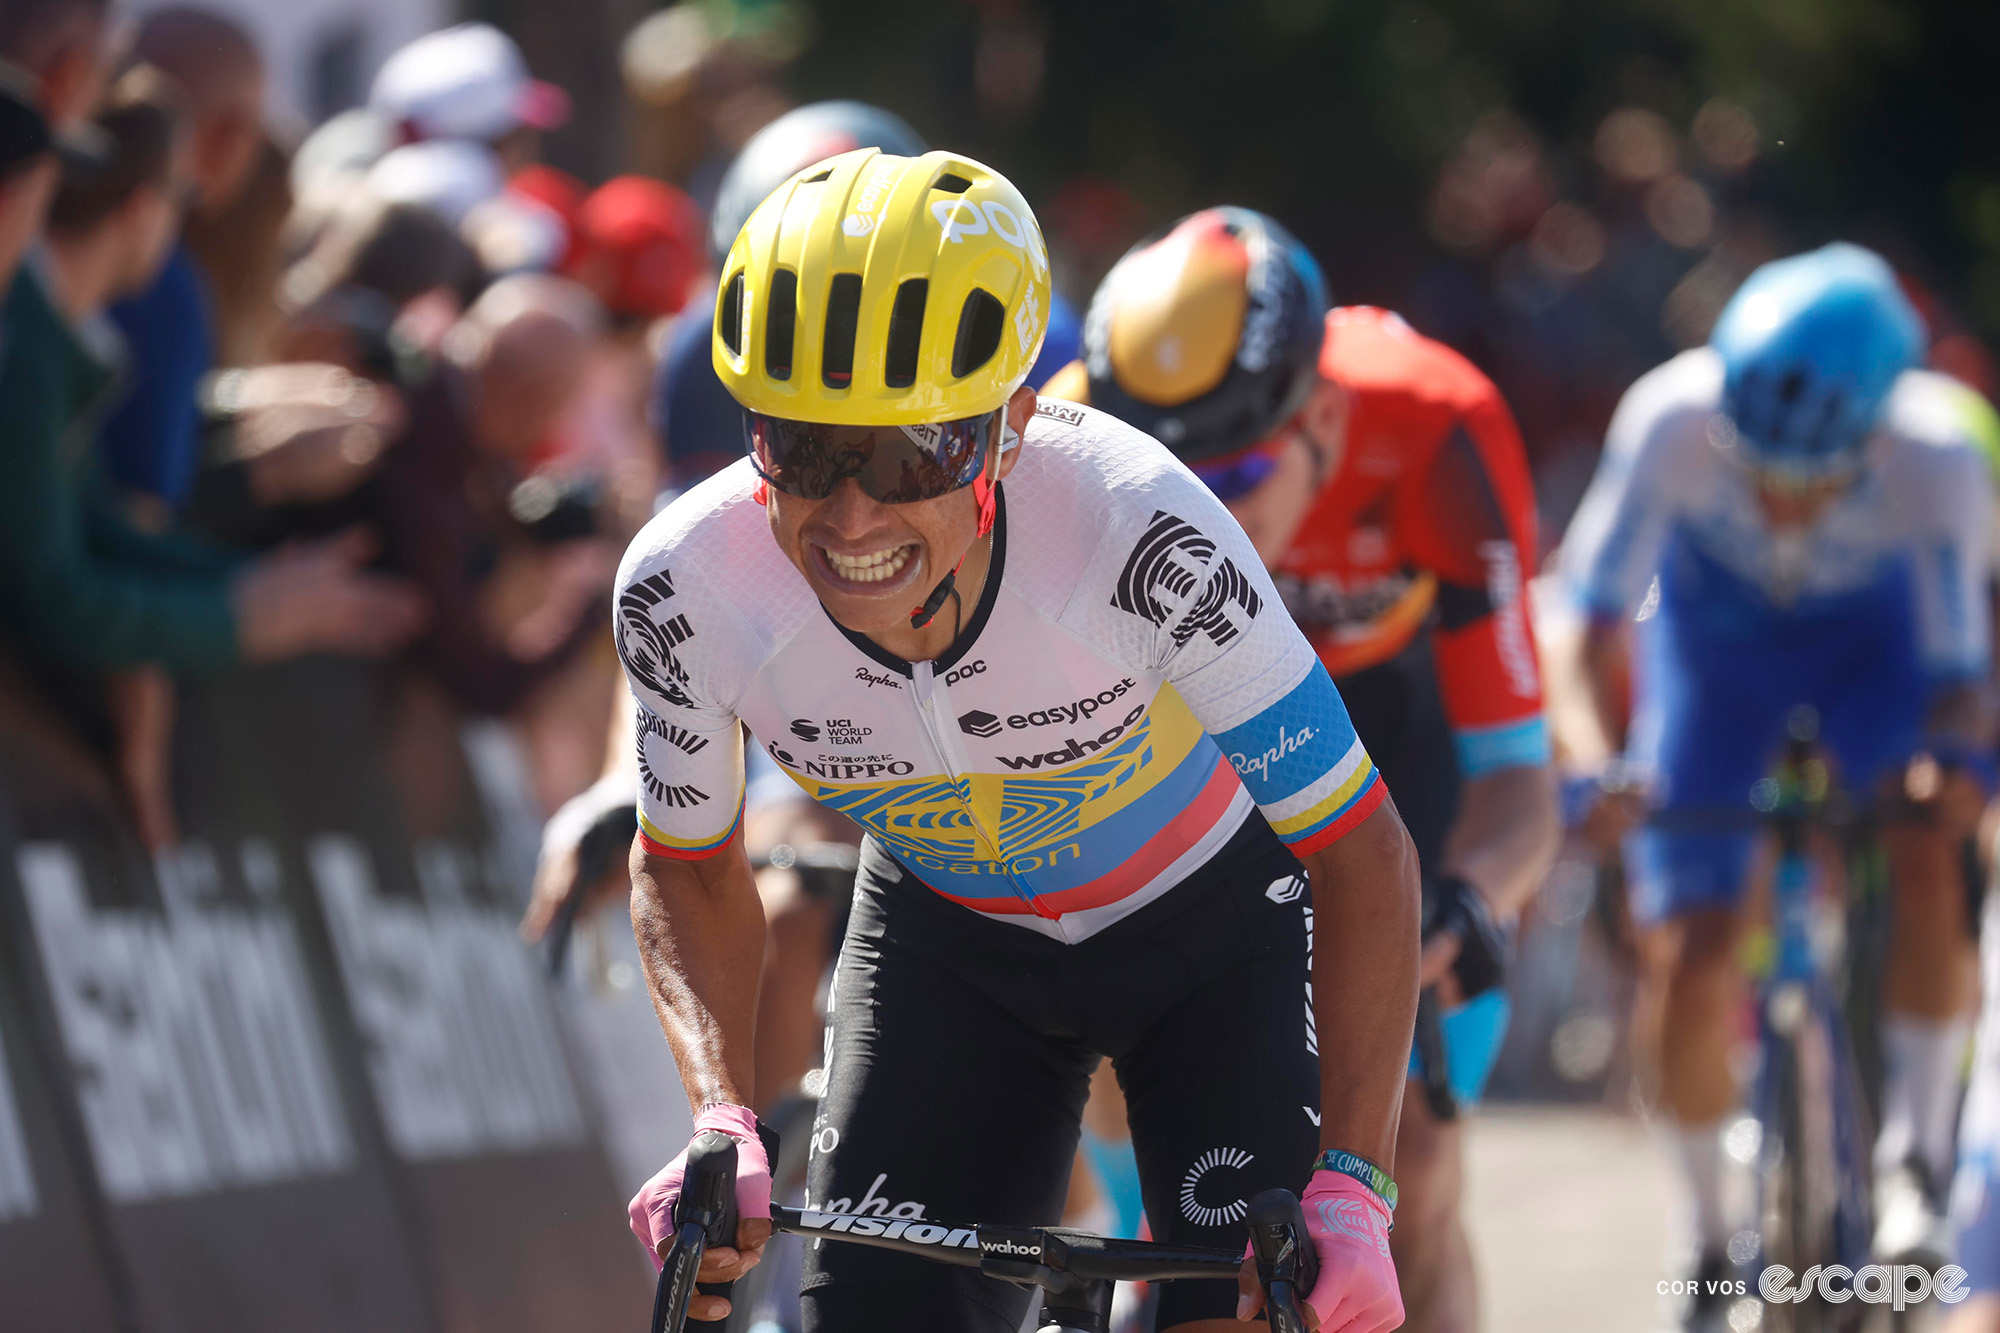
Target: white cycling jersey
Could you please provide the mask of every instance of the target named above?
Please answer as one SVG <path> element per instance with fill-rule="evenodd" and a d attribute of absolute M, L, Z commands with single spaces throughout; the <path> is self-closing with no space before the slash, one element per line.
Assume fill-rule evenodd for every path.
<path fill-rule="evenodd" d="M 1385 791 L 1323 666 L 1284 609 L 1247 538 L 1212 494 L 1154 440 L 1100 412 L 1044 400 L 1002 490 L 990 573 L 955 645 L 935 662 L 906 662 L 834 623 L 772 537 L 747 459 L 678 498 L 640 533 L 622 562 L 616 606 L 618 646 L 638 702 L 641 835 L 652 854 L 689 859 L 717 853 L 738 830 L 743 789 L 739 720 L 809 796 L 854 818 L 932 889 L 970 908 L 1069 942 L 1083 939 L 1162 894 L 1211 857 L 1259 804 L 1278 834 L 1302 855 L 1332 842 L 1379 805 Z"/>
<path fill-rule="evenodd" d="M 1619 618 L 1633 613 L 1658 574 L 1663 608 L 1693 626 L 1727 634 L 1735 627 L 1837 613 L 1844 598 L 1871 594 L 1887 579 L 1907 580 L 1923 663 L 1936 679 L 1958 679 L 1985 674 L 1990 629 L 1985 589 L 1991 485 L 1954 384 L 1928 372 L 1907 372 L 1890 395 L 1863 475 L 1808 530 L 1782 534 L 1765 519 L 1749 478 L 1711 439 L 1722 391 L 1722 366 L 1714 351 L 1703 347 L 1677 356 L 1633 383 L 1613 417 L 1599 470 L 1563 542 L 1562 570 L 1569 594 L 1590 613 Z M 1700 566 L 1705 577 L 1685 582 L 1701 596 L 1676 599 L 1670 567 L 1677 558 Z"/>

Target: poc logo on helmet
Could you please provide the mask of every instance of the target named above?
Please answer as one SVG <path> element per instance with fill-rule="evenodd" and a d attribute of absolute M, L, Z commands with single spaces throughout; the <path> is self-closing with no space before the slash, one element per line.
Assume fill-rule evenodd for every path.
<path fill-rule="evenodd" d="M 943 239 L 953 244 L 962 244 L 966 237 L 991 233 L 1027 254 L 1038 273 L 1047 268 L 1040 239 L 1009 206 L 994 199 L 980 204 L 961 198 L 935 200 L 930 207 L 943 232 Z"/>

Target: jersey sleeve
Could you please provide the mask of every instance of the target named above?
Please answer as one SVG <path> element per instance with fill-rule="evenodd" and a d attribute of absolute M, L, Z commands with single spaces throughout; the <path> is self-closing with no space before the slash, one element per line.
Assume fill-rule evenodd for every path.
<path fill-rule="evenodd" d="M 1987 594 L 1992 486 L 1983 457 L 1966 441 L 1967 447 L 1936 450 L 1930 474 L 1929 496 L 1913 507 L 1918 517 L 1928 520 L 1929 531 L 1919 540 L 1915 556 L 1915 585 L 1921 648 L 1927 673 L 1936 685 L 1956 684 L 1986 677 L 1990 655 L 1990 605 Z"/>
<path fill-rule="evenodd" d="M 1539 667 L 1530 623 L 1526 578 L 1537 559 L 1537 520 L 1534 492 L 1518 429 L 1496 390 L 1489 387 L 1483 398 L 1459 416 L 1425 466 L 1399 488 L 1397 520 L 1417 561 L 1437 578 L 1439 619 L 1433 638 L 1439 685 L 1462 776 L 1472 778 L 1510 767 L 1542 765 L 1551 757 Z"/>
<path fill-rule="evenodd" d="M 1158 478 L 1128 522 L 1112 521 L 1079 591 L 1083 597 L 1108 596 L 1113 647 L 1135 666 L 1163 674 L 1218 746 L 1282 840 L 1301 856 L 1328 846 L 1371 814 L 1387 793 L 1323 664 L 1286 612 L 1255 550 L 1233 518 L 1193 476 L 1176 467 Z"/>
<path fill-rule="evenodd" d="M 649 557 L 634 565 L 630 557 L 622 572 L 615 607 L 616 645 L 637 705 L 634 715 L 639 779 L 638 803 L 640 839 L 650 854 L 675 859 L 701 859 L 719 852 L 740 830 L 745 790 L 741 728 L 732 708 L 705 700 L 704 678 L 713 649 L 720 647 L 727 630 L 676 593 L 672 562 Z"/>
<path fill-rule="evenodd" d="M 1673 474 L 1673 436 L 1692 427 L 1674 386 L 1681 376 L 1678 358 L 1642 377 L 1626 392 L 1612 418 L 1598 468 L 1563 540 L 1560 565 L 1561 583 L 1567 597 L 1592 617 L 1619 620 L 1633 613 L 1655 577 L 1675 513 L 1676 479 Z"/>

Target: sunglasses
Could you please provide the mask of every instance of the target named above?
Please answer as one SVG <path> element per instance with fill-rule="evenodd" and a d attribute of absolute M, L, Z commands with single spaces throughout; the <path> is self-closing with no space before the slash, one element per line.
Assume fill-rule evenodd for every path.
<path fill-rule="evenodd" d="M 858 426 L 803 422 L 754 413 L 745 413 L 746 445 L 755 469 L 766 482 L 784 494 L 814 500 L 827 499 L 842 482 L 852 477 L 868 497 L 884 504 L 904 504 L 937 498 L 971 484 L 984 468 L 989 450 L 999 442 L 1005 409 L 978 416 L 939 423 L 902 426 Z"/>
<path fill-rule="evenodd" d="M 1225 502 L 1240 498 L 1261 486 L 1276 470 L 1287 435 L 1279 434 L 1239 452 L 1220 459 L 1190 464 L 1190 468 L 1218 499 Z"/>

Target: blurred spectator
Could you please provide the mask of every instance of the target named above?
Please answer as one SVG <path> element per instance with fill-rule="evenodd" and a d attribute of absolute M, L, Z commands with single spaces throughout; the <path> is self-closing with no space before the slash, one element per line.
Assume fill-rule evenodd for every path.
<path fill-rule="evenodd" d="M 681 184 L 704 208 L 710 204 L 724 170 L 756 134 L 786 112 L 791 103 L 777 83 L 778 73 L 799 51 L 809 31 L 809 19 L 799 6 L 787 3 L 713 3 L 691 0 L 662 9 L 637 24 L 620 44 L 620 68 L 631 109 L 632 170 Z"/>
<path fill-rule="evenodd" d="M 121 399 L 99 431 L 99 444 L 110 477 L 127 491 L 173 510 L 184 504 L 198 467 L 201 435 L 196 396 L 199 383 L 212 366 L 215 352 L 213 301 L 209 284 L 184 246 L 176 244 L 154 282 L 111 307 L 111 316 L 125 336 L 127 358 Z M 235 23 L 200 10 L 179 7 L 160 10 L 146 18 L 134 41 L 134 56 L 167 76 L 188 119 L 185 185 L 192 211 L 215 217 L 235 204 L 255 165 L 262 136 L 263 64 L 252 39 Z"/>
<path fill-rule="evenodd" d="M 101 95 L 107 71 L 104 46 L 111 0 L 7 0 L 0 8 L 0 58 L 22 72 L 33 85 L 28 94 L 60 136 L 87 120 Z"/>
<path fill-rule="evenodd" d="M 274 359 L 274 341 L 284 314 L 276 298 L 285 262 L 286 225 L 293 206 L 288 159 L 284 149 L 267 134 L 257 146 L 256 159 L 234 204 L 217 210 L 199 209 L 185 221 L 184 245 L 210 284 L 214 308 L 216 363 L 225 366 L 256 365 Z"/>
<path fill-rule="evenodd" d="M 406 145 L 392 150 L 373 165 L 365 179 L 366 189 L 384 202 L 413 204 L 428 208 L 456 228 L 475 207 L 500 195 L 506 182 L 499 158 L 486 146 L 469 141 L 441 140 Z"/>
<path fill-rule="evenodd" d="M 66 177 L 50 213 L 48 245 L 14 283 L 5 311 L 8 354 L 0 385 L 8 410 L 0 419 L 0 622 L 42 660 L 64 669 L 107 669 L 151 662 L 192 670 L 321 651 L 380 653 L 408 636 L 420 619 L 420 606 L 405 588 L 353 572 L 368 555 L 367 543 L 355 537 L 291 551 L 238 568 L 231 556 L 182 536 L 139 533 L 116 512 L 88 454 L 71 443 L 112 387 L 116 336 L 98 316 L 107 300 L 150 284 L 173 242 L 186 167 L 175 115 L 159 80 L 138 71 L 126 78 L 97 122 L 106 139 L 106 162 L 89 174 Z"/>
<path fill-rule="evenodd" d="M 419 38 L 389 57 L 378 74 L 370 92 L 369 107 L 393 123 L 399 123 L 407 141 L 464 140 L 490 147 L 507 176 L 538 159 L 540 132 L 562 125 L 569 118 L 569 98 L 561 88 L 531 78 L 517 44 L 489 23 L 465 23 Z"/>
<path fill-rule="evenodd" d="M 320 224 L 360 187 L 374 164 L 399 144 L 400 128 L 378 112 L 363 106 L 339 113 L 318 127 L 299 145 L 290 165 L 290 182 L 296 208 L 288 229 L 301 244 L 309 244 Z"/>
<path fill-rule="evenodd" d="M 60 175 L 51 130 L 28 91 L 0 78 L 0 292 L 10 284 L 30 244 L 39 233 Z"/>
<path fill-rule="evenodd" d="M 615 319 L 644 327 L 662 317 L 678 313 L 687 302 L 691 288 L 706 266 L 704 217 L 685 193 L 665 183 L 639 176 L 621 176 L 610 181 L 589 195 L 577 210 L 578 256 L 567 272 L 594 292 Z"/>
<path fill-rule="evenodd" d="M 289 315 L 276 349 L 284 359 L 333 362 L 356 374 L 389 381 L 403 381 L 406 368 L 398 363 L 408 353 L 436 350 L 400 322 L 415 301 L 431 300 L 454 320 L 469 300 L 480 277 L 477 259 L 457 231 L 430 209 L 415 204 L 387 202 L 365 191 L 353 197 L 329 222 L 310 251 L 286 272 L 278 298 Z"/>
<path fill-rule="evenodd" d="M 508 183 L 508 191 L 544 206 L 562 222 L 565 244 L 555 266 L 558 271 L 567 273 L 581 255 L 582 241 L 579 229 L 579 214 L 589 191 L 583 182 L 565 172 L 540 164 L 535 164 L 515 173 Z"/>
<path fill-rule="evenodd" d="M 431 380 L 411 396 L 409 431 L 384 464 L 379 483 L 389 562 L 424 586 L 434 619 L 418 651 L 444 687 L 465 707 L 494 715 L 510 712 L 602 628 L 598 618 L 619 553 L 598 532 L 593 496 L 542 478 L 517 494 L 533 454 L 573 405 L 582 386 L 592 346 L 604 331 L 604 314 L 585 288 L 559 278 L 525 275 L 500 280 L 482 294 L 447 338 L 444 357 Z"/>

